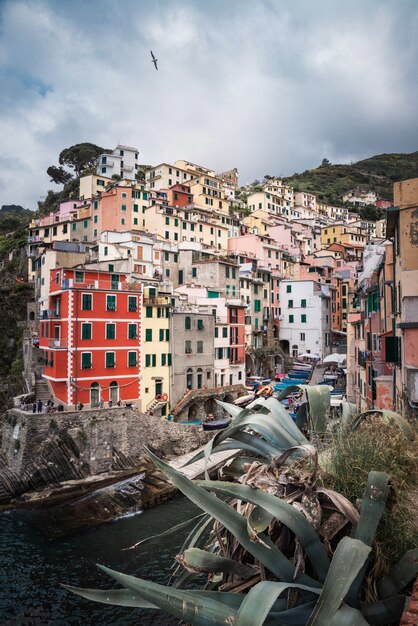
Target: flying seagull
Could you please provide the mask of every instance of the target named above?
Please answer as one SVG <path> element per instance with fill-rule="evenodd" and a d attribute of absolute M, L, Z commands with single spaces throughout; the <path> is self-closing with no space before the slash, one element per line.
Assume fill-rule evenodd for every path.
<path fill-rule="evenodd" d="M 157 63 L 158 59 L 156 59 L 151 49 L 150 53 L 151 52 L 152 61 L 150 62 L 153 62 L 155 66 L 155 69 L 158 70 L 158 68 Z"/>

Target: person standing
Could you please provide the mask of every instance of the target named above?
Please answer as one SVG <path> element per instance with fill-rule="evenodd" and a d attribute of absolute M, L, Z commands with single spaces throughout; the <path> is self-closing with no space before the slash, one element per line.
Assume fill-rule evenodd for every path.
<path fill-rule="evenodd" d="M 37 403 L 37 411 L 38 413 L 42 413 L 43 408 L 43 404 L 41 399 L 39 399 Z"/>

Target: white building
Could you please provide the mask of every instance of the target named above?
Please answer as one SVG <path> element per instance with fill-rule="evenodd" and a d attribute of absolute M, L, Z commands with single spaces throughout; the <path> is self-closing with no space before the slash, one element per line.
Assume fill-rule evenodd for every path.
<path fill-rule="evenodd" d="M 280 284 L 281 321 L 280 326 L 280 342 L 283 349 L 294 357 L 305 353 L 318 354 L 322 360 L 330 352 L 330 338 L 331 326 L 330 303 L 331 298 L 328 285 L 323 285 L 317 282 L 309 280 L 283 280 Z"/>
<path fill-rule="evenodd" d="M 179 185 L 187 184 L 193 177 L 191 173 L 185 169 L 175 165 L 165 163 L 161 163 L 153 167 L 146 172 L 146 181 L 147 189 L 154 190 L 168 189 L 174 185 Z"/>
<path fill-rule="evenodd" d="M 111 154 L 103 154 L 98 158 L 96 171 L 98 175 L 110 178 L 115 175 L 119 176 L 123 179 L 135 180 L 136 172 L 138 168 L 138 149 L 133 147 L 118 144 Z"/>

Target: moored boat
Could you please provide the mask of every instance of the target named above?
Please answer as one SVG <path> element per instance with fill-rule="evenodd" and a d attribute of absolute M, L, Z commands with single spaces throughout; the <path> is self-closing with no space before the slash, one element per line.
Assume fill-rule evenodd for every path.
<path fill-rule="evenodd" d="M 203 430 L 206 431 L 218 430 L 227 428 L 231 422 L 231 418 L 219 418 L 221 419 L 217 419 L 208 421 L 204 421 L 202 422 Z"/>

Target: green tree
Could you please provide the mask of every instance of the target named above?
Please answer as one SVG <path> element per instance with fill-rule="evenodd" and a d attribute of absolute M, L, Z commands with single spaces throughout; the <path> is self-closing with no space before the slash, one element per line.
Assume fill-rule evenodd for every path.
<path fill-rule="evenodd" d="M 77 176 L 80 176 L 82 170 L 95 165 L 97 158 L 103 153 L 107 153 L 110 151 L 91 143 L 86 142 L 74 145 L 61 151 L 59 158 L 59 164 L 64 165 L 73 169 Z"/>
<path fill-rule="evenodd" d="M 68 172 L 62 167 L 58 167 L 51 165 L 47 170 L 47 174 L 51 177 L 51 182 L 58 184 L 65 184 L 72 179 L 72 174 Z"/>

